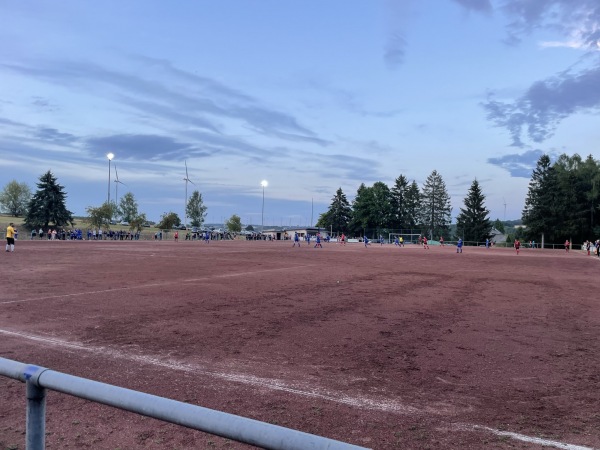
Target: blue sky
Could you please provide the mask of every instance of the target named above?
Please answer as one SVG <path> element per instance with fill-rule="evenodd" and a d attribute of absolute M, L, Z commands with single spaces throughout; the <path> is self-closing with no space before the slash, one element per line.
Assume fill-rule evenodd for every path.
<path fill-rule="evenodd" d="M 450 193 L 455 217 L 474 178 L 480 181 L 492 218 L 520 219 L 532 168 L 542 153 L 600 156 L 600 3 L 596 0 L 308 0 L 300 2 L 274 0 L 128 1 L 82 2 L 78 0 L 53 1 L 3 1 L 0 17 L 0 186 L 14 179 L 33 187 L 41 174 L 51 169 L 68 194 L 67 207 L 77 215 L 84 215 L 86 206 L 98 206 L 108 198 L 108 153 L 112 151 L 120 180 L 118 195 L 133 192 L 141 209 L 152 221 L 171 210 L 183 217 L 185 197 L 185 160 L 189 171 L 188 194 L 198 188 L 208 208 L 207 222 L 220 222 L 237 213 L 244 223 L 261 223 L 263 178 L 270 182 L 265 191 L 265 225 L 304 225 L 326 210 L 339 186 L 352 201 L 359 185 L 382 181 L 391 186 L 401 173 L 421 186 L 433 169 L 440 172 Z M 111 181 L 111 198 L 117 184 Z"/>

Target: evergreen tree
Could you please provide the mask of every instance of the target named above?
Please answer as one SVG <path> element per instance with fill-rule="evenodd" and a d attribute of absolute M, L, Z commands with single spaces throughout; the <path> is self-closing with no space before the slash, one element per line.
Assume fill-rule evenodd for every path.
<path fill-rule="evenodd" d="M 498 219 L 497 218 L 493 224 L 493 228 L 494 228 L 499 231 L 499 232 L 504 234 L 505 232 L 505 228 L 504 223 Z"/>
<path fill-rule="evenodd" d="M 525 231 L 527 238 L 541 241 L 541 235 L 545 233 L 545 238 L 550 242 L 559 242 L 565 234 L 563 224 L 566 213 L 564 209 L 564 189 L 561 189 L 555 168 L 551 165 L 549 155 L 542 155 L 538 161 L 536 167 L 533 171 L 522 215 L 523 224 L 527 227 Z"/>
<path fill-rule="evenodd" d="M 391 190 L 392 221 L 391 226 L 395 229 L 399 229 L 410 228 L 407 224 L 408 214 L 407 208 L 408 206 L 406 198 L 408 193 L 409 188 L 408 181 L 404 175 L 400 175 L 395 181 L 395 183 Z"/>
<path fill-rule="evenodd" d="M 428 177 L 423 187 L 421 194 L 421 221 L 427 232 L 431 238 L 447 234 L 451 220 L 451 209 L 450 197 L 447 192 L 445 184 L 440 174 L 435 169 Z"/>
<path fill-rule="evenodd" d="M 347 233 L 350 221 L 352 217 L 352 209 L 345 195 L 340 187 L 333 198 L 330 206 L 327 212 L 321 214 L 317 223 L 317 227 L 320 227 L 340 233 Z"/>
<path fill-rule="evenodd" d="M 421 215 L 421 194 L 417 183 L 413 179 L 413 181 L 406 191 L 405 201 L 406 207 L 406 216 L 404 224 L 405 227 L 412 230 L 420 227 L 421 223 L 420 219 Z"/>
<path fill-rule="evenodd" d="M 393 211 L 391 197 L 391 192 L 388 186 L 382 182 L 375 182 L 371 189 L 372 197 L 372 202 L 370 206 L 370 210 L 371 222 L 376 229 L 378 236 L 383 230 L 387 230 L 393 222 Z"/>
<path fill-rule="evenodd" d="M 27 227 L 31 229 L 40 227 L 47 228 L 51 222 L 54 226 L 59 227 L 69 224 L 74 224 L 71 210 L 67 210 L 65 205 L 66 195 L 63 191 L 63 186 L 59 185 L 56 179 L 52 173 L 49 171 L 40 177 L 37 186 L 38 190 L 30 200 L 27 213 L 25 217 L 25 223 Z"/>
<path fill-rule="evenodd" d="M 0 195 L 0 210 L 16 217 L 26 215 L 28 205 L 31 198 L 31 191 L 29 187 L 26 183 L 18 183 L 15 179 L 6 185 Z"/>
<path fill-rule="evenodd" d="M 457 217 L 457 240 L 460 236 L 466 241 L 482 242 L 491 237 L 490 233 L 492 226 L 489 217 L 489 211 L 484 205 L 485 197 L 477 180 L 475 178 L 464 201 L 465 206 Z"/>
<path fill-rule="evenodd" d="M 366 232 L 367 229 L 373 228 L 374 225 L 371 211 L 371 206 L 373 203 L 373 192 L 372 188 L 367 187 L 362 182 L 357 191 L 357 194 L 352 205 L 352 218 L 349 227 L 351 232 L 361 235 Z"/>
<path fill-rule="evenodd" d="M 186 215 L 190 218 L 191 222 L 191 226 L 198 227 L 202 226 L 205 220 L 207 208 L 203 203 L 202 194 L 197 190 L 195 190 L 190 197 L 186 206 Z"/>

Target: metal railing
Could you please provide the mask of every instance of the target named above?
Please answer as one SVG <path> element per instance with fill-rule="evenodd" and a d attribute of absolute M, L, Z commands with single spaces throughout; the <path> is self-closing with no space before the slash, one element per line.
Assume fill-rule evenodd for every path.
<path fill-rule="evenodd" d="M 27 408 L 26 413 L 26 450 L 41 450 L 45 448 L 46 389 L 52 390 L 161 420 L 266 449 L 293 450 L 353 450 L 365 449 L 361 447 L 279 426 L 157 396 L 66 374 L 34 365 L 30 365 L 0 357 L 0 374 L 26 383 Z"/>

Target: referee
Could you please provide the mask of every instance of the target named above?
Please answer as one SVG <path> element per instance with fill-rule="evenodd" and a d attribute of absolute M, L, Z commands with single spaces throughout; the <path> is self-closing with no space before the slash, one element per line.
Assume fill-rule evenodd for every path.
<path fill-rule="evenodd" d="M 7 228 L 6 235 L 7 242 L 6 247 L 6 252 L 12 252 L 14 251 L 14 247 L 15 239 L 14 240 L 15 231 L 13 227 L 13 223 L 11 222 Z"/>

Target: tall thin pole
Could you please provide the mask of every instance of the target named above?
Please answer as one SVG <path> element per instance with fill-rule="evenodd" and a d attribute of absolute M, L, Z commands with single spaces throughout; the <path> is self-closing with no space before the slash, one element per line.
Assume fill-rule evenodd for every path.
<path fill-rule="evenodd" d="M 314 198 L 311 198 L 311 220 L 310 227 L 314 226 L 313 225 L 313 219 L 314 203 Z"/>
<path fill-rule="evenodd" d="M 264 233 L 264 203 L 265 187 L 263 183 L 263 192 L 262 205 L 261 224 L 261 234 Z"/>
<path fill-rule="evenodd" d="M 107 203 L 110 204 L 110 168 L 111 160 L 109 157 L 108 162 L 108 192 Z"/>

